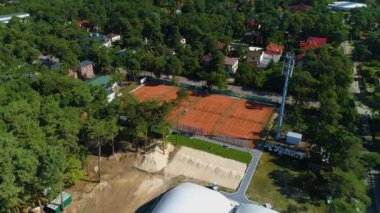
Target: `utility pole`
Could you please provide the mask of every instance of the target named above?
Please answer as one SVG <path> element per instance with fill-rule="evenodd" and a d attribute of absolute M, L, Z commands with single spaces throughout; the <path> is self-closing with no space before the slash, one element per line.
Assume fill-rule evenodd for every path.
<path fill-rule="evenodd" d="M 291 77 L 292 77 L 295 61 L 294 60 L 294 56 L 292 53 L 288 52 L 287 51 L 285 58 L 285 64 L 283 69 L 283 73 L 285 76 L 285 83 L 283 89 L 282 100 L 278 118 L 277 128 L 275 134 L 275 140 L 277 141 L 280 139 L 281 135 L 281 131 L 286 102 L 286 97 L 288 89 L 289 79 Z"/>

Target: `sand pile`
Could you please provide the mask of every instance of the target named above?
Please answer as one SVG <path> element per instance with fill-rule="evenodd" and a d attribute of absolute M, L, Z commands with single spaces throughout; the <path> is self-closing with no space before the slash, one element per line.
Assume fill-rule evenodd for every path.
<path fill-rule="evenodd" d="M 167 144 L 165 155 L 163 155 L 163 152 L 157 145 L 153 151 L 147 154 L 138 156 L 134 164 L 135 167 L 141 170 L 152 173 L 157 172 L 163 169 L 167 166 L 170 152 L 173 151 L 174 147 L 170 144 Z"/>
<path fill-rule="evenodd" d="M 211 183 L 216 183 L 219 185 L 232 189 L 237 189 L 238 186 L 244 175 L 247 165 L 243 163 L 228 159 L 204 152 L 185 147 L 181 147 L 181 148 L 176 154 L 173 159 L 164 170 L 164 173 L 170 176 L 175 176 L 182 175 Z"/>

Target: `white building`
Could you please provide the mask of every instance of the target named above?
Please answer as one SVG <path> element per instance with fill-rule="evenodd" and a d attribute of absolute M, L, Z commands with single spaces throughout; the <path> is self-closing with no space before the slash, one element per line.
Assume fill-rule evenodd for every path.
<path fill-rule="evenodd" d="M 263 51 L 260 57 L 260 61 L 258 67 L 265 68 L 266 68 L 272 60 L 274 63 L 278 63 L 282 55 L 284 48 L 284 46 L 279 44 L 271 43 L 270 42 L 267 46 L 265 51 Z"/>
<path fill-rule="evenodd" d="M 112 42 L 118 41 L 121 40 L 121 36 L 119 34 L 113 33 L 109 33 L 108 35 L 107 33 L 107 38 Z"/>
<path fill-rule="evenodd" d="M 337 1 L 328 5 L 329 10 L 330 9 L 342 11 L 350 11 L 357 8 L 367 7 L 367 5 L 362 3 L 351 2 L 347 1 Z"/>
<path fill-rule="evenodd" d="M 104 35 L 99 33 L 90 33 L 89 37 L 90 39 L 90 40 L 99 42 L 105 47 L 110 48 L 112 45 L 111 40 L 107 38 L 108 37 Z"/>
<path fill-rule="evenodd" d="M 186 45 L 186 38 L 182 37 L 180 41 L 181 46 L 182 45 Z"/>
<path fill-rule="evenodd" d="M 1 15 L 0 16 L 0 21 L 1 23 L 5 23 L 5 24 L 9 22 L 10 21 L 12 17 L 17 17 L 21 19 L 23 19 L 29 17 L 30 17 L 29 13 L 11 13 L 13 14 Z"/>
<path fill-rule="evenodd" d="M 294 145 L 299 145 L 300 141 L 301 143 L 302 138 L 302 134 L 301 134 L 294 132 L 288 132 L 287 135 L 286 139 L 286 143 Z"/>
<path fill-rule="evenodd" d="M 264 68 L 268 67 L 269 64 L 272 60 L 274 63 L 278 63 L 282 55 L 276 54 L 271 54 L 264 51 L 264 53 L 263 51 L 260 57 L 260 62 L 258 66 L 259 67 Z"/>
<path fill-rule="evenodd" d="M 202 186 L 191 183 L 183 183 L 167 192 L 162 197 L 154 207 L 152 213 L 275 213 L 278 212 L 255 204 L 240 204 L 227 198 L 219 192 Z"/>

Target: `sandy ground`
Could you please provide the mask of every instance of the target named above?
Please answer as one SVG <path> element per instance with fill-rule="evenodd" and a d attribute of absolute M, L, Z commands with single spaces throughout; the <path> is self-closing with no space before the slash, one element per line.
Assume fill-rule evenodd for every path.
<path fill-rule="evenodd" d="M 118 154 L 109 158 L 102 158 L 102 180 L 101 184 L 90 181 L 98 180 L 95 172 L 96 158 L 92 159 L 89 166 L 92 170 L 90 170 L 90 175 L 85 177 L 89 180 L 81 181 L 75 186 L 68 190 L 72 195 L 74 200 L 73 204 L 68 207 L 65 212 L 70 213 L 104 213 L 108 212 L 121 213 L 135 212 L 140 207 L 144 204 L 155 198 L 174 185 L 173 179 L 165 177 L 161 175 L 155 175 L 140 171 L 133 166 L 133 162 L 137 159 L 135 154 L 127 153 L 129 154 Z"/>
<path fill-rule="evenodd" d="M 204 152 L 196 150 L 186 147 L 181 147 L 179 151 L 175 155 L 173 159 L 164 170 L 164 174 L 171 176 L 175 176 L 182 175 L 193 178 L 198 179 L 210 183 L 215 183 L 221 186 L 226 187 L 232 189 L 237 189 L 244 175 L 247 165 L 243 163 L 221 157 Z"/>
<path fill-rule="evenodd" d="M 173 145 L 169 144 L 167 144 L 165 155 L 163 153 L 162 149 L 161 149 L 157 146 L 151 151 L 144 155 L 139 155 L 134 163 L 134 166 L 139 169 L 147 172 L 152 173 L 160 171 L 166 167 L 168 163 L 170 153 L 174 150 L 174 149 Z"/>
<path fill-rule="evenodd" d="M 134 153 L 120 154 L 116 154 L 108 158 L 101 158 L 102 183 L 97 183 L 97 158 L 93 156 L 88 166 L 88 175 L 84 179 L 67 191 L 72 194 L 74 202 L 67 208 L 65 212 L 70 213 L 124 213 L 135 212 L 147 203 L 181 182 L 185 182 L 189 181 L 203 185 L 209 185 L 213 183 L 232 189 L 236 189 L 241 181 L 246 169 L 246 164 L 224 158 L 204 152 L 184 147 L 175 149 L 169 145 L 165 156 L 160 149 L 156 149 L 144 156 L 138 156 Z"/>

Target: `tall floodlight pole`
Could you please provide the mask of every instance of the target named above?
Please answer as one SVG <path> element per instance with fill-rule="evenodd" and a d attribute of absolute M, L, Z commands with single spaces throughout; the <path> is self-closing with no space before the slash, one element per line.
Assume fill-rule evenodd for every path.
<path fill-rule="evenodd" d="M 285 58 L 285 64 L 283 69 L 283 73 L 285 76 L 285 83 L 283 89 L 282 99 L 281 106 L 279 113 L 277 127 L 275 134 L 275 140 L 279 140 L 281 135 L 281 131 L 283 120 L 284 113 L 285 109 L 287 92 L 288 90 L 289 78 L 292 77 L 295 62 L 294 61 L 294 56 L 292 53 L 288 52 L 287 51 Z"/>

